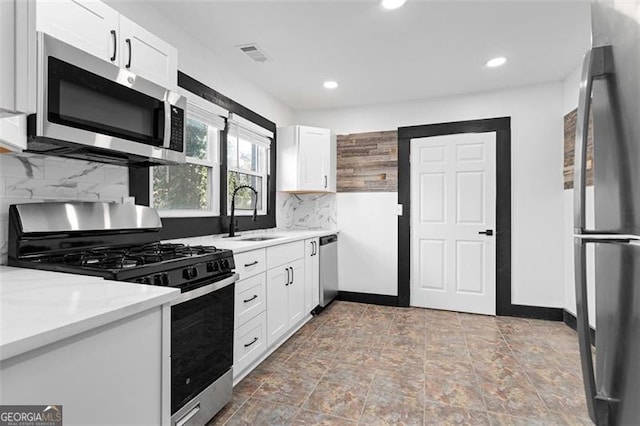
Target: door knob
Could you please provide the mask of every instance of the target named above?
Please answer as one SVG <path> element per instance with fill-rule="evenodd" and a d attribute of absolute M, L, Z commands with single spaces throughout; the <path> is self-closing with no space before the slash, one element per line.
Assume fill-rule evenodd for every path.
<path fill-rule="evenodd" d="M 488 236 L 492 236 L 493 234 L 493 230 L 488 229 L 488 230 L 483 231 L 479 231 L 478 234 L 483 234 Z"/>

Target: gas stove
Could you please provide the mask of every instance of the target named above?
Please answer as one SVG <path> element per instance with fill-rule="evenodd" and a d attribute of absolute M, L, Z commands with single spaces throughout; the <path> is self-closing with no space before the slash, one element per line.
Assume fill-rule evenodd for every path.
<path fill-rule="evenodd" d="M 161 223 L 156 212 L 148 207 L 101 203 L 45 203 L 16 205 L 10 207 L 9 240 L 9 265 L 23 267 L 104 277 L 106 279 L 180 288 L 184 292 L 218 279 L 223 279 L 233 275 L 234 264 L 232 251 L 210 246 L 190 246 L 182 244 L 162 244 L 158 240 Z"/>

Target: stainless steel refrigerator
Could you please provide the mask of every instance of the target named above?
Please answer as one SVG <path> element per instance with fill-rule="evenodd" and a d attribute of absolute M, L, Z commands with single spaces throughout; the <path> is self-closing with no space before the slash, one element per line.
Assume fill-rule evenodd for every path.
<path fill-rule="evenodd" d="M 598 425 L 640 425 L 640 2 L 633 0 L 592 2 L 592 49 L 585 55 L 581 82 L 576 141 L 575 206 L 574 228 L 577 313 L 582 369 L 590 417 Z M 593 115 L 595 227 L 587 228 L 585 220 L 585 182 L 586 140 L 590 109 Z M 596 351 L 595 370 L 591 352 L 587 303 L 586 250 L 593 245 L 595 256 Z"/>

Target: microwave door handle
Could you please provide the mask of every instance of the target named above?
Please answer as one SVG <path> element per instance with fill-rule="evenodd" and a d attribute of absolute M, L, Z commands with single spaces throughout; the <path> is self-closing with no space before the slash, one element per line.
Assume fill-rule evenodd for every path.
<path fill-rule="evenodd" d="M 171 105 L 166 96 L 165 95 L 164 108 L 164 122 L 163 145 L 164 148 L 169 149 L 171 142 Z"/>

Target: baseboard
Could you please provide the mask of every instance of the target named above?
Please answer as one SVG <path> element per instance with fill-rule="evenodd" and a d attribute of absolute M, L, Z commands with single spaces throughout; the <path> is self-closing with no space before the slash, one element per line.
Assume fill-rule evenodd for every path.
<path fill-rule="evenodd" d="M 575 331 L 577 331 L 577 320 L 576 316 L 569 312 L 565 310 L 563 310 L 563 321 L 564 323 Z M 595 331 L 591 326 L 590 328 L 590 341 L 592 346 L 595 346 Z"/>
<path fill-rule="evenodd" d="M 379 305 L 388 306 L 398 306 L 398 296 L 383 295 L 375 294 L 363 293 L 355 292 L 339 291 L 336 297 L 337 300 Z"/>
<path fill-rule="evenodd" d="M 534 306 L 511 304 L 509 312 L 504 313 L 501 315 L 516 317 L 534 319 L 538 319 L 556 321 L 563 321 L 563 309 L 559 308 L 542 307 Z"/>

